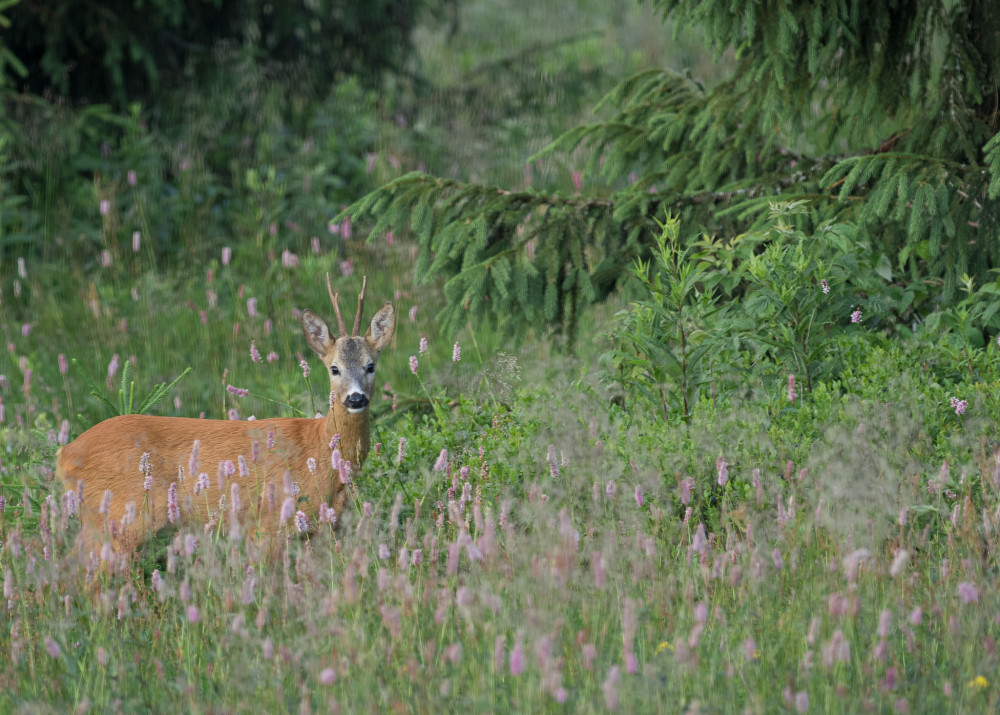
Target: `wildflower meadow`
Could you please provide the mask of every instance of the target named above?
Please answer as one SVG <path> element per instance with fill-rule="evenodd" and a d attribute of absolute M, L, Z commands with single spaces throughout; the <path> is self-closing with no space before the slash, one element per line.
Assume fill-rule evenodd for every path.
<path fill-rule="evenodd" d="M 722 199 L 648 203 L 671 177 L 623 175 L 604 193 L 592 186 L 608 155 L 550 143 L 620 98 L 608 88 L 658 64 L 679 64 L 715 87 L 742 59 L 673 35 L 668 9 L 580 1 L 563 10 L 513 1 L 429 4 L 411 34 L 419 75 L 452 85 L 433 92 L 406 71 L 376 85 L 349 67 L 324 91 L 304 89 L 318 71 L 300 64 L 259 64 L 259 53 L 219 42 L 197 92 L 167 87 L 155 109 L 64 103 L 2 85 L 10 108 L 0 138 L 0 712 L 297 712 L 848 713 L 995 712 L 1000 706 L 1000 346 L 996 276 L 938 273 L 930 242 L 890 256 L 865 217 L 830 211 L 824 195 L 765 197 L 751 218 L 722 211 L 710 220 L 692 212 Z M 81 540 L 80 510 L 115 498 L 56 478 L 56 451 L 105 419 L 124 414 L 239 421 L 284 417 L 324 419 L 331 408 L 329 373 L 302 333 L 306 309 L 334 323 L 327 278 L 345 306 L 366 286 L 365 327 L 386 301 L 394 306 L 395 332 L 378 359 L 371 402 L 371 447 L 362 466 L 345 463 L 335 438 L 304 462 L 309 473 L 346 485 L 346 504 L 339 514 L 286 477 L 255 493 L 253 471 L 277 445 L 268 438 L 228 461 L 204 465 L 209 436 L 191 442 L 189 478 L 222 487 L 202 519 L 147 455 L 120 489 L 139 495 L 126 516 L 135 525 L 166 503 L 166 529 L 143 534 L 135 550 L 113 546 L 110 521 L 93 549 Z M 564 249 L 539 227 L 549 220 L 604 240 Z M 232 518 L 250 498 L 279 526 L 273 534 Z M 617 200 L 644 218 L 619 230 L 595 213 Z M 942 188 L 935 237 L 952 237 Z M 516 39 L 517 63 L 507 62 L 496 33 Z M 418 199 L 412 182 L 436 182 L 432 200 Z M 516 203 L 484 219 L 493 199 Z"/>

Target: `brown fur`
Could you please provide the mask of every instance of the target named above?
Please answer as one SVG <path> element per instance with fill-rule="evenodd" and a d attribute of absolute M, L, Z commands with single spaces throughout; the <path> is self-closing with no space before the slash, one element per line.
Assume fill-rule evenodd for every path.
<path fill-rule="evenodd" d="M 238 515 L 242 534 L 271 535 L 296 529 L 294 517 L 282 525 L 279 518 L 285 496 L 285 473 L 299 488 L 295 509 L 306 513 L 311 529 L 316 526 L 321 504 L 327 504 L 340 517 L 348 492 L 331 465 L 330 438 L 339 433 L 342 458 L 350 462 L 355 473 L 364 462 L 370 447 L 370 414 L 368 408 L 353 413 L 344 405 L 346 379 L 351 378 L 370 397 L 375 373 L 366 371 L 394 334 L 395 318 L 391 304 L 387 302 L 372 321 L 372 329 L 363 337 L 331 337 L 325 323 L 308 310 L 303 316 L 303 327 L 309 345 L 320 354 L 328 371 L 335 364 L 342 375 L 331 377 L 331 389 L 338 397 L 326 418 L 278 418 L 238 421 L 123 415 L 98 424 L 58 451 L 56 473 L 69 490 L 83 489 L 79 510 L 84 554 L 96 550 L 109 534 L 117 534 L 112 543 L 119 550 L 129 550 L 168 524 L 168 488 L 175 483 L 181 523 L 207 523 L 213 520 L 228 524 L 231 517 L 231 483 L 238 483 L 241 506 Z M 140 462 L 144 453 L 148 454 L 153 486 L 147 493 Z M 190 473 L 189 464 L 195 439 L 200 442 L 197 473 Z M 135 522 L 127 528 L 121 529 L 129 503 L 134 504 Z M 112 493 L 107 514 L 98 513 L 106 489 Z M 200 472 L 208 475 L 209 486 L 195 493 Z M 227 459 L 236 471 L 232 476 L 219 478 Z M 243 456 L 249 475 L 239 475 L 239 456 Z M 315 459 L 316 471 L 308 469 L 308 459 Z M 344 363 L 343 356 L 350 355 L 352 364 Z"/>

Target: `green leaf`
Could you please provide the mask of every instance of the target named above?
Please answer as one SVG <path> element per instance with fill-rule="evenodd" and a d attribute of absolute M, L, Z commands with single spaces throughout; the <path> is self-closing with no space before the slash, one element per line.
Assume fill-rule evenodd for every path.
<path fill-rule="evenodd" d="M 874 268 L 875 272 L 887 282 L 891 282 L 893 278 L 892 266 L 889 258 L 887 255 L 883 254 L 879 259 Z"/>

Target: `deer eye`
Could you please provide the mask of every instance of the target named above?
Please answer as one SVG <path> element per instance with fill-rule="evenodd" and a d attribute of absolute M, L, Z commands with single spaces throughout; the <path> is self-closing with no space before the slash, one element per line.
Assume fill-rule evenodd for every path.
<path fill-rule="evenodd" d="M 335 366 L 331 366 L 331 371 L 332 375 L 337 376 L 340 374 L 339 368 L 338 367 L 334 365 Z"/>
<path fill-rule="evenodd" d="M 366 369 L 369 374 L 374 373 L 375 369 L 375 365 L 374 362 L 369 362 Z"/>

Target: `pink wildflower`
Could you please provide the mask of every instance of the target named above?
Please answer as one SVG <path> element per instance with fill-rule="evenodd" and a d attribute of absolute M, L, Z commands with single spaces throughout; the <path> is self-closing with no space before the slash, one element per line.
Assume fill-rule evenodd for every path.
<path fill-rule="evenodd" d="M 618 666 L 612 666 L 609 671 L 607 677 L 602 685 L 602 687 L 605 697 L 605 703 L 609 710 L 613 710 L 617 709 L 619 701 L 617 688 L 620 682 L 620 671 Z"/>
<path fill-rule="evenodd" d="M 979 592 L 977 586 L 971 582 L 962 582 L 958 584 L 957 591 L 960 598 L 963 604 L 979 603 Z"/>
<path fill-rule="evenodd" d="M 523 672 L 524 662 L 524 658 L 523 647 L 519 636 L 515 645 L 510 654 L 510 661 L 509 665 L 511 675 L 518 676 Z"/>
<path fill-rule="evenodd" d="M 681 480 L 678 486 L 679 497 L 683 505 L 686 506 L 690 504 L 691 494 L 695 486 L 694 480 L 689 476 Z"/>
<path fill-rule="evenodd" d="M 550 470 L 550 474 L 553 479 L 559 476 L 559 469 L 554 445 L 549 445 L 547 455 L 547 460 Z"/>
<path fill-rule="evenodd" d="M 108 366 L 107 375 L 109 380 L 114 377 L 117 372 L 119 368 L 121 363 L 120 358 L 118 354 L 114 354 Z"/>
<path fill-rule="evenodd" d="M 461 358 L 461 350 L 459 342 L 456 341 L 453 347 L 453 351 L 452 358 L 453 362 L 458 363 Z"/>
<path fill-rule="evenodd" d="M 860 307 L 851 313 L 850 318 L 852 324 L 858 324 L 862 322 L 862 312 Z"/>
<path fill-rule="evenodd" d="M 418 360 L 415 355 L 411 355 L 409 359 L 409 366 L 412 374 L 416 375 L 418 368 Z"/>
<path fill-rule="evenodd" d="M 177 493 L 176 482 L 172 482 L 168 490 L 168 503 L 167 516 L 170 523 L 176 523 L 180 515 L 180 512 L 177 501 Z"/>
<path fill-rule="evenodd" d="M 282 504 L 279 519 L 280 523 L 283 524 L 293 517 L 294 511 L 295 501 L 293 497 L 289 496 L 284 499 Z"/>
<path fill-rule="evenodd" d="M 191 456 L 188 460 L 188 474 L 198 474 L 198 450 L 201 446 L 201 442 L 197 438 L 191 446 Z"/>
<path fill-rule="evenodd" d="M 110 508 L 112 497 L 112 490 L 105 490 L 99 508 L 98 512 L 101 514 L 108 514 Z"/>
<path fill-rule="evenodd" d="M 719 486 L 725 486 L 729 480 L 728 471 L 728 465 L 724 458 L 720 455 L 717 459 L 716 465 L 717 469 L 717 482 Z"/>
<path fill-rule="evenodd" d="M 44 639 L 45 648 L 49 656 L 53 659 L 59 659 L 61 655 L 61 648 L 55 640 L 48 636 L 47 635 Z"/>

